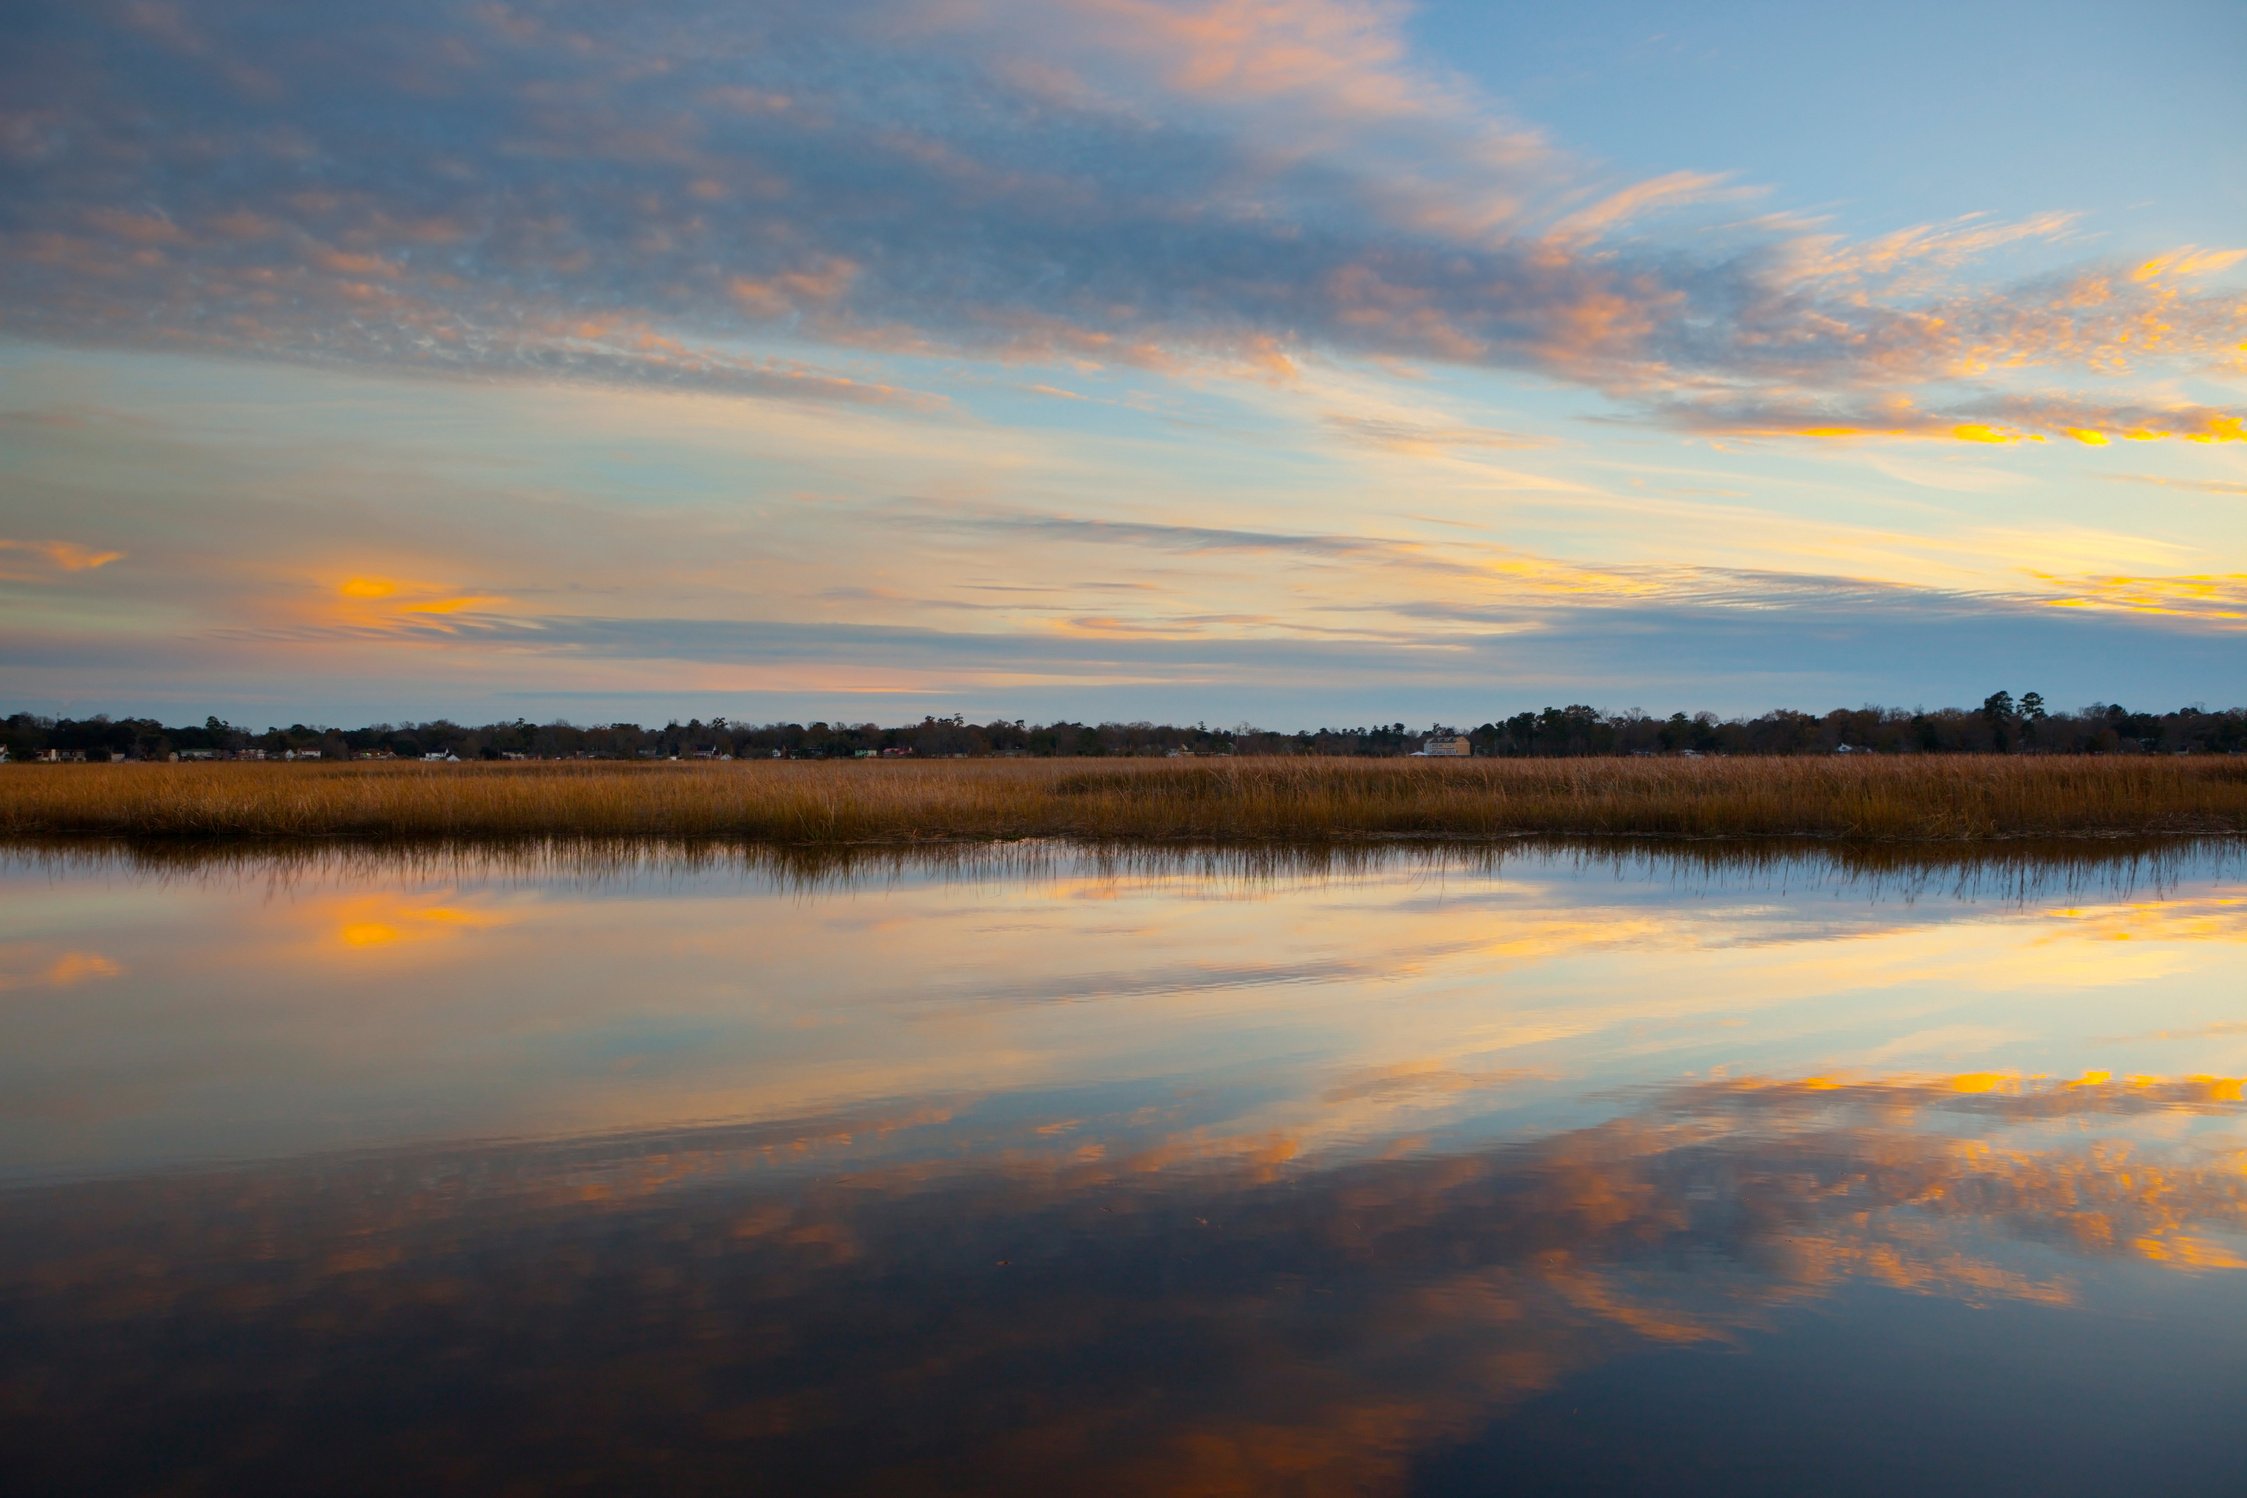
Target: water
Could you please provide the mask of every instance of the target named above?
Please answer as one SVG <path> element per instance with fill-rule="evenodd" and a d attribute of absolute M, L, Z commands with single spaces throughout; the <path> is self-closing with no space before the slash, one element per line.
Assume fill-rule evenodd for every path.
<path fill-rule="evenodd" d="M 167 855 L 23 850 L 0 856 L 0 1466 L 8 1492 L 1115 1492 L 2238 1493 L 2247 1482 L 2247 883 L 2237 851 L 2203 846 L 1917 863 L 1897 855 L 1569 849 L 1108 857 L 1043 847 L 827 861 L 696 850 Z"/>

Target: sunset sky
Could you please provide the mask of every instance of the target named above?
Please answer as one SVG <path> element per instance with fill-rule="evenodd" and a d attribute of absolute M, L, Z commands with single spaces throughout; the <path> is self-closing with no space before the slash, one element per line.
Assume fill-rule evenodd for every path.
<path fill-rule="evenodd" d="M 2247 703 L 2247 14 L 2239 2 L 1531 5 L 1340 0 L 324 0 L 0 0 L 0 711 L 349 723 L 389 718 L 1149 718 L 1274 726 L 1484 720 L 1561 701 L 1654 711 L 1974 702 L 1997 688 L 2142 708 Z"/>

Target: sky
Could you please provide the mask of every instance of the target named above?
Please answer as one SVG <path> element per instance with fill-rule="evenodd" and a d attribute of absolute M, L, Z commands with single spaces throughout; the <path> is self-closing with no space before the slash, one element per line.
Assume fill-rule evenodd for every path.
<path fill-rule="evenodd" d="M 1397 4 L 1339 0 L 382 0 L 280 6 L 243 0 L 0 0 L 0 710 L 342 724 L 429 717 L 913 721 L 926 714 L 1326 726 L 1487 720 L 1560 702 L 1653 712 L 1973 703 L 2001 688 L 2063 704 L 2247 704 L 2247 8 L 2228 0 L 2114 4 Z"/>

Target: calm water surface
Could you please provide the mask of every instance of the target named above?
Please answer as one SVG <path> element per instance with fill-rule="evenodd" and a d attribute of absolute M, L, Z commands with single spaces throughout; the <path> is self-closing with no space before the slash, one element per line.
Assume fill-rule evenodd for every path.
<path fill-rule="evenodd" d="M 685 850 L 601 855 L 0 853 L 0 1485 L 10 1492 L 1109 1492 L 2241 1493 L 2247 1476 L 2247 873 L 2236 850 L 2201 847 L 1932 865 L 1796 854 L 1406 851 L 1350 857 L 1103 856 L 1042 848 L 834 865 Z"/>

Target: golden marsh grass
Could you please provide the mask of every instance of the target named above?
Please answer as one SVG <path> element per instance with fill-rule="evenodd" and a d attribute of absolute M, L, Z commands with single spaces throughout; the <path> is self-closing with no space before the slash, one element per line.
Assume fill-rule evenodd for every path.
<path fill-rule="evenodd" d="M 1906 758 L 1414 760 L 1254 759 L 667 763 L 555 762 L 488 764 L 173 764 L 13 766 L 0 769 L 0 837 L 109 836 L 172 839 L 283 838 L 729 838 L 798 846 L 1034 838 L 1087 841 L 1316 842 L 1390 838 L 1482 839 L 1531 835 L 1663 838 L 1790 836 L 1928 841 L 2103 835 L 2247 834 L 2247 759 L 1919 756 Z"/>

